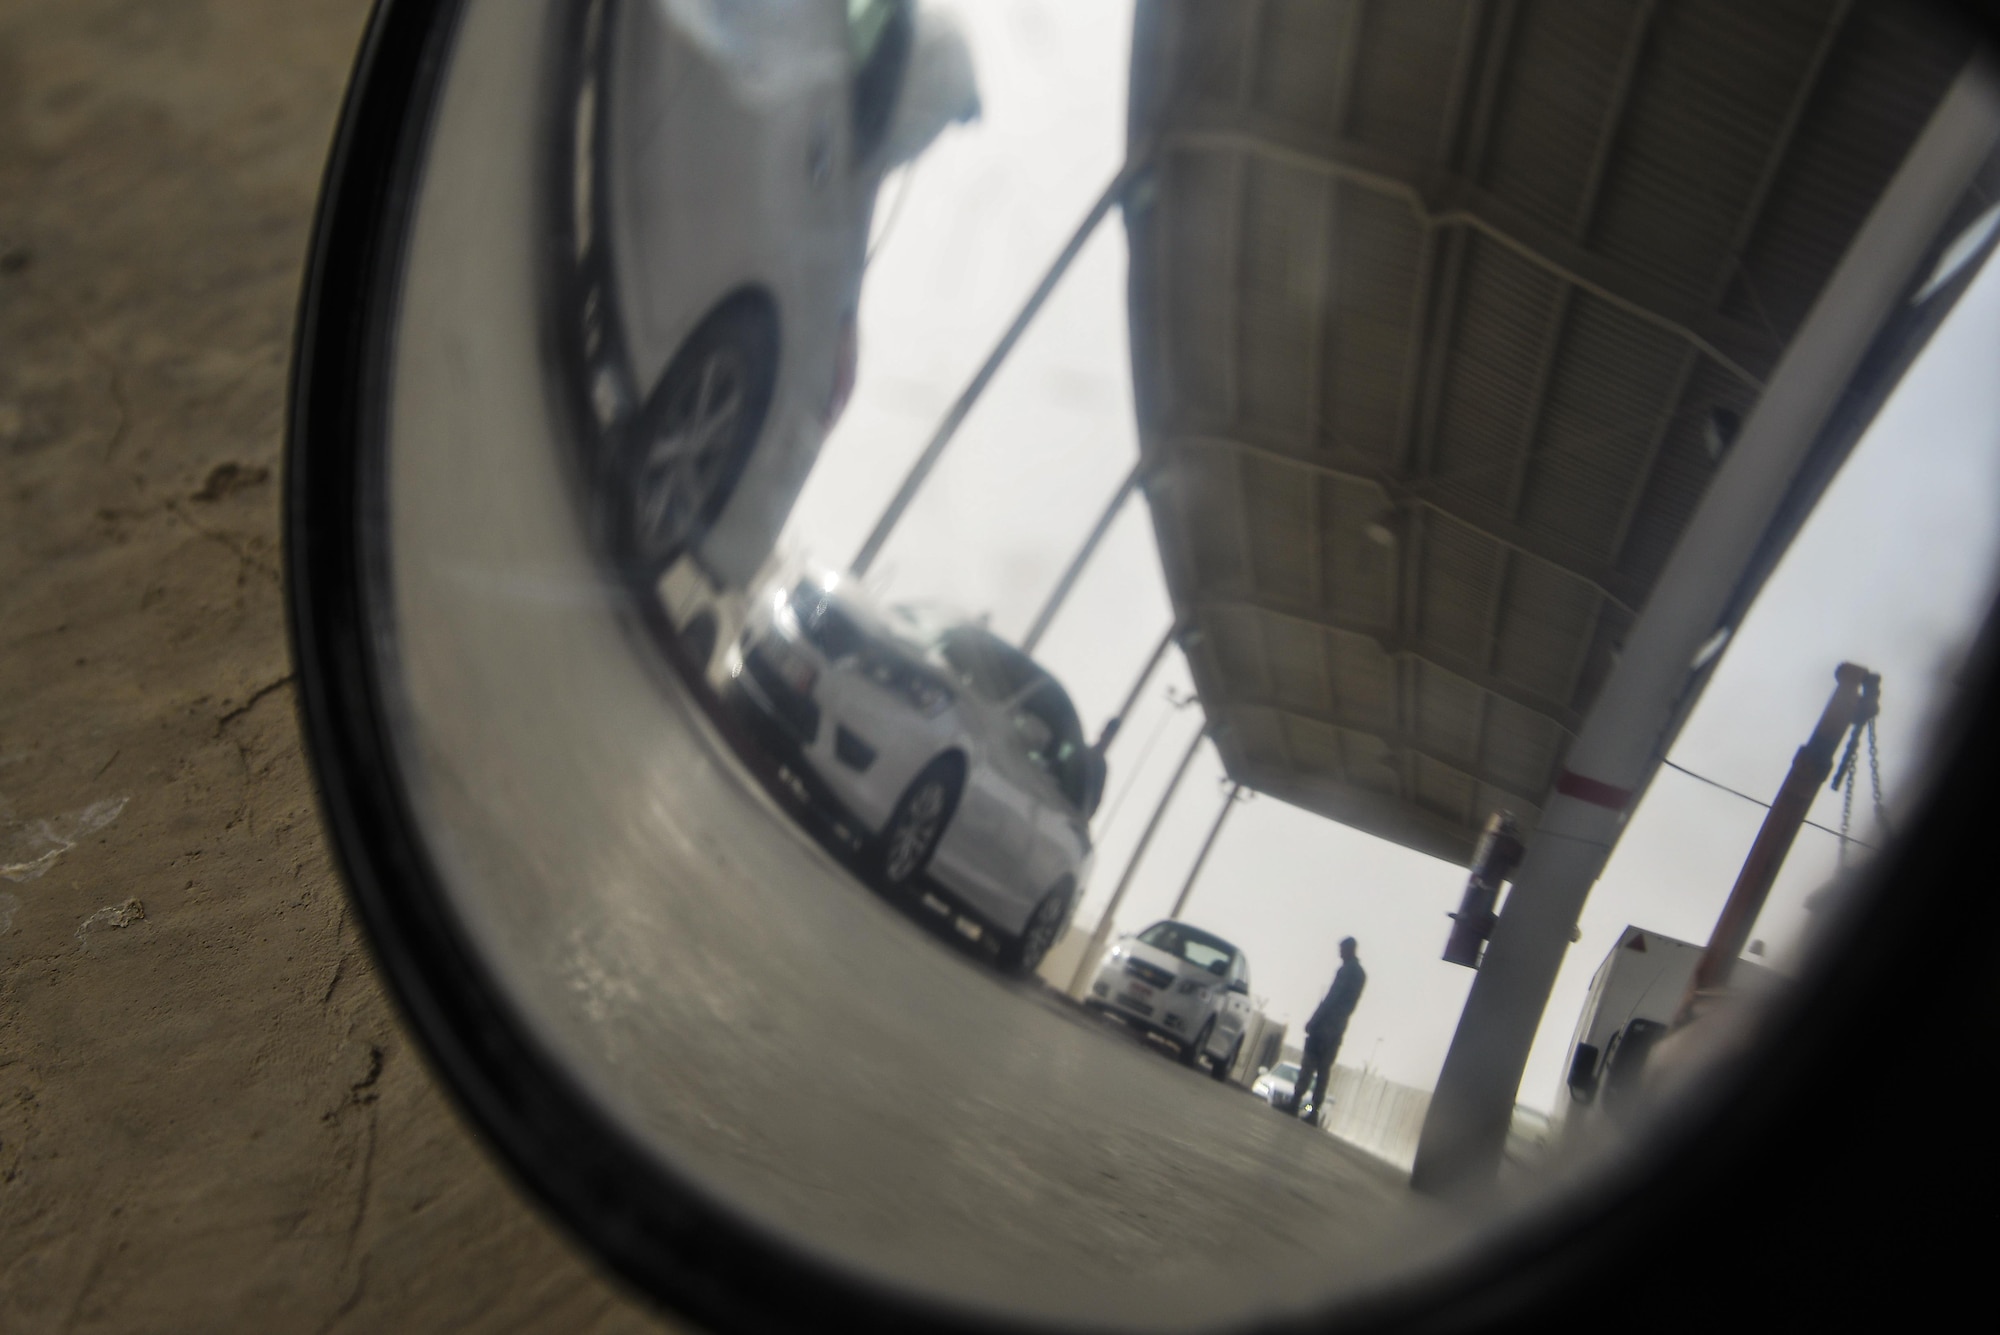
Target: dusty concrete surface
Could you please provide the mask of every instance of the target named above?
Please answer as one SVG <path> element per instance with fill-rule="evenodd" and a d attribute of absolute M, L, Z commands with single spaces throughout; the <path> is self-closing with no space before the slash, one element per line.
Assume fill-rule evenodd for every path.
<path fill-rule="evenodd" d="M 501 1178 L 443 1101 L 382 996 L 326 858 L 298 745 L 281 621 L 276 484 L 288 334 L 317 176 L 366 5 L 357 0 L 0 1 L 0 1065 L 0 1331 L 642 1330 L 658 1321 L 603 1278 Z"/>

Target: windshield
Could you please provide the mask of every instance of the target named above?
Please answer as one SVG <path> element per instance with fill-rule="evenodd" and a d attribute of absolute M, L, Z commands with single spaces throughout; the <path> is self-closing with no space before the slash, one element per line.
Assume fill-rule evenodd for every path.
<path fill-rule="evenodd" d="M 1000 703 L 1012 700 L 1044 674 L 1033 661 L 989 632 L 974 627 L 958 626 L 944 632 L 938 639 L 938 651 L 965 688 L 988 702 Z"/>
<path fill-rule="evenodd" d="M 1137 939 L 1144 944 L 1172 953 L 1217 975 L 1225 973 L 1235 950 L 1229 943 L 1202 931 L 1173 922 L 1162 922 L 1146 930 Z"/>
<path fill-rule="evenodd" d="M 1033 723 L 1031 737 L 1023 736 L 1031 759 L 1054 777 L 1066 797 L 1079 808 L 1087 806 L 1088 774 L 1086 764 L 1087 747 L 1078 718 L 1065 692 L 1051 679 L 1046 678 L 1022 701 L 1016 716 L 1018 731 L 1023 723 Z"/>
<path fill-rule="evenodd" d="M 1270 1072 L 1271 1079 L 1287 1081 L 1295 1081 L 1300 1068 L 1294 1063 L 1282 1063 Z"/>

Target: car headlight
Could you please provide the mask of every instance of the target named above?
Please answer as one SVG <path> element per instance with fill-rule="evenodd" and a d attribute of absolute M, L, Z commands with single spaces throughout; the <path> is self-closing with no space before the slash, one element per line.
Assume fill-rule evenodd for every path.
<path fill-rule="evenodd" d="M 918 710 L 927 717 L 934 717 L 950 705 L 954 698 L 953 692 L 941 682 L 923 673 L 912 673 L 903 687 L 903 693 Z"/>
<path fill-rule="evenodd" d="M 1196 980 L 1186 980 L 1179 983 L 1177 990 L 1181 995 L 1197 995 L 1205 999 L 1208 987 Z"/>

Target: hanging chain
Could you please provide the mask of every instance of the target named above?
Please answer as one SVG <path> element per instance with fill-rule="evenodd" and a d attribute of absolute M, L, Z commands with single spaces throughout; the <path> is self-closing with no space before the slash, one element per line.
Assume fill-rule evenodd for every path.
<path fill-rule="evenodd" d="M 1839 835 L 1837 867 L 1844 869 L 1846 865 L 1850 840 L 1851 811 L 1854 797 L 1857 765 L 1852 763 L 1853 746 L 1850 741 L 1847 762 L 1841 766 L 1844 772 L 1843 799 Z"/>
<path fill-rule="evenodd" d="M 1870 765 L 1872 794 L 1875 816 L 1882 834 L 1886 836 L 1890 833 L 1880 780 L 1875 718 L 1871 716 L 1867 725 L 1868 756 Z"/>

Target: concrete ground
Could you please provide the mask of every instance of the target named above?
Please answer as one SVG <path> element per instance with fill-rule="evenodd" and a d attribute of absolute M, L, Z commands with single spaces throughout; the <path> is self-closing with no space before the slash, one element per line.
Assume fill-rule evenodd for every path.
<path fill-rule="evenodd" d="M 298 744 L 279 598 L 277 470 L 292 307 L 323 155 L 367 4 L 358 0 L 5 0 L 0 3 L 0 1331 L 650 1331 L 669 1327 L 606 1279 L 497 1172 L 434 1085 L 379 989 L 326 857 Z"/>

